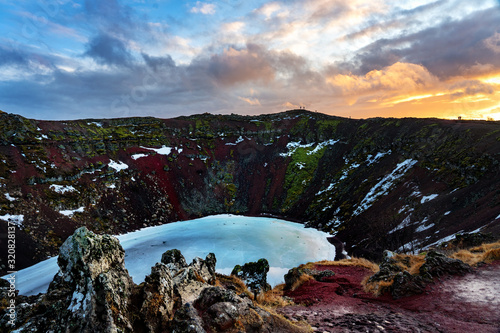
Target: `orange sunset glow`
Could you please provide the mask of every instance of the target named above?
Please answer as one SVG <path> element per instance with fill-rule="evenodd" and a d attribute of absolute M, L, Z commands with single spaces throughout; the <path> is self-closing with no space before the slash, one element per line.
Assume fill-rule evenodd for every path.
<path fill-rule="evenodd" d="M 152 116 L 164 118 L 207 112 L 221 114 L 235 113 L 252 115 L 277 112 L 300 107 L 342 117 L 428 117 L 500 120 L 500 29 L 500 3 L 496 0 L 485 0 L 480 2 L 419 0 L 404 1 L 378 0 L 322 0 L 229 2 L 225 1 L 96 1 L 57 2 L 45 7 L 35 0 L 16 3 L 0 2 L 0 27 L 3 33 L 0 39 L 0 109 L 33 118 L 50 119 L 75 119 L 85 117 L 109 117 Z"/>

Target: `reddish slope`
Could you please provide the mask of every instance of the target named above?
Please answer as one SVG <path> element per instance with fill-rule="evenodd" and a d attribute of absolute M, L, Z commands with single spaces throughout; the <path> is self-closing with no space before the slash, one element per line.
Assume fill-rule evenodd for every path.
<path fill-rule="evenodd" d="M 337 273 L 326 282 L 309 281 L 294 291 L 286 293 L 300 305 L 290 306 L 279 310 L 282 314 L 293 320 L 307 320 L 319 332 L 465 332 L 498 333 L 500 329 L 500 260 L 490 265 L 475 269 L 474 273 L 461 277 L 451 277 L 428 286 L 424 294 L 394 300 L 388 295 L 377 298 L 364 292 L 360 283 L 365 276 L 373 274 L 368 270 L 358 267 L 326 266 L 316 266 L 320 270 L 328 269 Z"/>

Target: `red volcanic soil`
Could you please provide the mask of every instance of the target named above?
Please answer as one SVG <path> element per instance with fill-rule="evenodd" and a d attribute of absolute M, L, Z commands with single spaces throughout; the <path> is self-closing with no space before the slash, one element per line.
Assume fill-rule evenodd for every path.
<path fill-rule="evenodd" d="M 314 331 L 321 332 L 473 332 L 477 333 L 500 332 L 500 261 L 478 268 L 472 273 L 462 277 L 450 276 L 429 285 L 423 294 L 394 300 L 388 294 L 377 298 L 364 292 L 361 283 L 364 277 L 373 273 L 362 267 L 336 266 L 316 266 L 318 270 L 331 270 L 336 274 L 323 282 L 310 280 L 295 290 L 284 294 L 293 299 L 297 305 L 289 306 L 278 311 L 290 320 L 305 320 L 310 323 Z"/>

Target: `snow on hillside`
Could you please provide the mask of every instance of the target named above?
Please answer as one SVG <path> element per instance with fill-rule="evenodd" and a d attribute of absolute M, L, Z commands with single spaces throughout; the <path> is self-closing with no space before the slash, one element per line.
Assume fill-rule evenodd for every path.
<path fill-rule="evenodd" d="M 283 281 L 283 276 L 291 268 L 307 262 L 328 259 L 333 260 L 335 256 L 335 249 L 327 240 L 328 234 L 299 224 L 276 219 L 225 215 L 216 215 L 188 221 L 172 223 L 159 226 L 146 228 L 117 237 L 125 250 L 125 264 L 135 283 L 141 283 L 150 272 L 155 263 L 160 261 L 162 253 L 173 248 L 179 249 L 189 262 L 196 256 L 204 258 L 209 252 L 215 253 L 217 260 L 216 271 L 229 275 L 235 265 L 266 258 L 271 265 L 267 280 L 272 286 Z M 23 295 L 33 295 L 47 290 L 49 284 L 58 270 L 57 256 L 17 272 L 16 286 Z"/>
<path fill-rule="evenodd" d="M 58 193 L 63 194 L 66 192 L 75 192 L 76 190 L 73 186 L 69 185 L 59 185 L 53 184 L 49 186 L 50 189 Z"/>
<path fill-rule="evenodd" d="M 141 146 L 141 148 L 149 150 L 154 151 L 158 154 L 161 155 L 168 155 L 171 153 L 172 149 L 171 147 L 167 147 L 164 145 L 160 148 L 153 148 L 145 147 Z"/>
<path fill-rule="evenodd" d="M 22 227 L 24 219 L 24 215 L 18 215 L 4 214 L 6 215 L 1 215 L 0 218 L 2 220 L 11 222 L 18 226 L 20 228 Z"/>
<path fill-rule="evenodd" d="M 72 210 L 65 210 L 59 211 L 60 214 L 71 217 L 72 216 L 76 213 L 79 212 L 79 213 L 83 213 L 85 208 L 84 207 L 80 207 L 80 208 Z"/>
<path fill-rule="evenodd" d="M 121 161 L 117 162 L 114 161 L 112 159 L 108 165 L 109 167 L 114 169 L 118 172 L 122 170 L 128 169 L 129 166 Z"/>
<path fill-rule="evenodd" d="M 410 169 L 417 163 L 417 160 L 407 159 L 397 165 L 395 169 L 372 188 L 362 201 L 353 214 L 353 216 L 357 216 L 366 210 L 380 197 L 387 194 L 396 181 L 400 178 Z"/>

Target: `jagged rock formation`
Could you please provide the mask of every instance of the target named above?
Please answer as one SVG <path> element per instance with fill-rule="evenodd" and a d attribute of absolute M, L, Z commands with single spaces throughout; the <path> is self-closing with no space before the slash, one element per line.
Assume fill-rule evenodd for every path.
<path fill-rule="evenodd" d="M 139 118 L 63 121 L 37 121 L 10 114 L 0 114 L 0 234 L 7 231 L 7 219 L 16 224 L 16 239 L 24 245 L 17 252 L 17 270 L 56 254 L 63 241 L 79 227 L 84 226 L 95 232 L 117 234 L 144 227 L 218 213 L 277 216 L 298 221 L 308 221 L 309 226 L 330 232 L 346 243 L 348 254 L 373 258 L 387 248 L 398 252 L 421 248 L 456 233 L 468 233 L 480 229 L 500 236 L 500 203 L 497 191 L 500 185 L 500 122 L 460 121 L 432 119 L 373 119 L 359 120 L 334 117 L 302 110 L 258 116 L 223 116 L 206 114 L 172 119 Z M 0 275 L 7 271 L 5 258 L 0 257 Z M 5 239 L 0 239 L 0 250 L 6 247 Z"/>
<path fill-rule="evenodd" d="M 264 258 L 260 258 L 257 262 L 253 262 L 245 263 L 243 266 L 237 265 L 232 269 L 231 275 L 234 275 L 242 280 L 246 284 L 248 288 L 254 292 L 255 296 L 262 291 L 266 291 L 271 289 L 271 286 L 267 282 L 267 275 L 270 267 L 268 261 Z"/>
<path fill-rule="evenodd" d="M 7 310 L 1 315 L 0 330 L 4 331 L 15 328 L 24 332 L 195 332 L 306 332 L 307 330 L 292 324 L 281 317 L 256 305 L 245 295 L 238 296 L 235 291 L 215 286 L 216 280 L 215 269 L 216 259 L 213 254 L 209 254 L 206 259 L 196 258 L 188 265 L 179 250 L 170 250 L 164 253 L 160 262 L 153 267 L 150 274 L 140 286 L 134 285 L 124 266 L 124 251 L 116 238 L 107 235 L 99 236 L 83 227 L 79 229 L 65 241 L 60 250 L 58 262 L 60 270 L 52 282 L 46 295 L 21 298 L 22 304 L 17 307 L 17 319 L 15 327 L 8 327 L 7 322 Z"/>
<path fill-rule="evenodd" d="M 83 227 L 79 229 L 65 241 L 60 250 L 58 261 L 60 269 L 50 286 L 46 295 L 25 314 L 27 318 L 18 317 L 17 322 L 22 324 L 24 320 L 29 319 L 22 327 L 23 331 L 84 332 L 112 332 L 131 331 L 132 327 L 127 314 L 132 285 L 132 280 L 124 266 L 124 251 L 116 238 L 107 235 L 101 236 L 94 234 Z"/>

